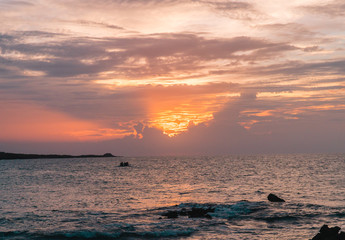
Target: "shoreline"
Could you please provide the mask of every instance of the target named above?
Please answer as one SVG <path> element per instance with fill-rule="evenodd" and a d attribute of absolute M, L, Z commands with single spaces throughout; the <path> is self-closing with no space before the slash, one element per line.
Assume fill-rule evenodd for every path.
<path fill-rule="evenodd" d="M 0 160 L 13 160 L 32 159 L 42 159 L 46 158 L 55 159 L 76 158 L 97 158 L 114 157 L 118 157 L 120 156 L 115 156 L 110 153 L 106 153 L 102 155 L 91 155 L 93 154 L 87 155 L 69 155 L 49 154 L 30 154 L 14 153 L 0 152 Z"/>

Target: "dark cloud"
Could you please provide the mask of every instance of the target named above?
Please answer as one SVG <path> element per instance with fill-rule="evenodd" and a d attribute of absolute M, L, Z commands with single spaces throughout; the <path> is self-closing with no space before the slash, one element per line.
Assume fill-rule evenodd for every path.
<path fill-rule="evenodd" d="M 221 74 L 238 73 L 252 75 L 260 76 L 281 75 L 281 81 L 285 79 L 295 79 L 302 76 L 318 76 L 333 74 L 337 75 L 341 78 L 345 72 L 344 66 L 345 60 L 343 59 L 339 59 L 335 60 L 329 59 L 330 60 L 319 61 L 311 63 L 302 61 L 288 61 L 283 63 L 267 65 L 263 66 L 253 66 L 249 68 L 240 68 L 229 70 L 223 70 L 211 72 L 213 74 Z"/>
<path fill-rule="evenodd" d="M 16 73 L 7 68 L 3 66 L 1 66 L 1 57 L 0 59 L 0 77 L 4 78 L 7 77 L 14 77 L 12 76 L 16 75 Z"/>
<path fill-rule="evenodd" d="M 250 3 L 242 1 L 195 1 L 206 5 L 218 12 L 230 18 L 244 20 L 250 20 L 254 19 L 263 14 L 259 13 L 254 6 Z"/>
<path fill-rule="evenodd" d="M 297 49 L 285 43 L 273 43 L 266 40 L 247 37 L 241 37 L 217 39 L 208 39 L 192 34 L 161 34 L 132 37 L 99 39 L 95 38 L 74 38 L 48 41 L 41 43 L 25 43 L 25 36 L 50 36 L 49 32 L 25 32 L 12 36 L 17 41 L 4 41 L 11 36 L 2 37 L 0 44 L 1 51 L 5 53 L 26 54 L 29 59 L 18 58 L 6 62 L 7 67 L 18 67 L 24 69 L 44 72 L 47 76 L 56 77 L 64 77 L 82 75 L 98 74 L 102 72 L 112 70 L 118 77 L 131 78 L 138 78 L 163 75 L 179 72 L 194 74 L 196 70 L 203 68 L 204 63 L 214 60 L 221 59 L 253 62 L 289 51 Z M 34 57 L 41 56 L 40 60 Z M 118 51 L 110 51 L 115 48 Z M 252 52 L 236 54 L 248 51 Z"/>
<path fill-rule="evenodd" d="M 41 61 L 42 62 L 36 61 L 21 61 L 18 65 L 26 69 L 45 72 L 47 76 L 54 77 L 69 77 L 73 76 L 86 74 L 87 75 L 95 74 L 100 72 L 106 69 L 104 65 L 100 62 L 91 65 L 85 64 L 77 60 L 63 59 L 57 59 L 55 60 L 50 60 L 49 62 Z"/>
<path fill-rule="evenodd" d="M 247 2 L 233 1 L 226 1 L 222 2 L 214 1 L 215 2 L 209 1 L 201 1 L 204 3 L 212 5 L 217 9 L 220 10 L 239 10 L 237 9 L 244 10 L 252 10 L 253 8 L 253 6 Z"/>
<path fill-rule="evenodd" d="M 312 80 L 311 83 L 342 83 L 344 82 L 345 84 L 345 78 L 341 77 L 337 78 L 332 78 L 324 79 Z"/>
<path fill-rule="evenodd" d="M 88 25 L 93 26 L 106 28 L 120 30 L 125 30 L 124 28 L 116 25 L 99 22 L 87 21 L 78 21 L 77 23 L 84 25 Z"/>
<path fill-rule="evenodd" d="M 1 43 L 12 41 L 14 38 L 14 36 L 6 34 L 1 34 L 0 32 L 0 43 L 3 42 Z"/>
<path fill-rule="evenodd" d="M 210 83 L 202 85 L 197 85 L 177 84 L 169 86 L 157 85 L 148 85 L 143 89 L 139 87 L 139 91 L 143 91 L 151 96 L 158 96 L 156 95 L 167 97 L 171 96 L 175 97 L 179 97 L 191 95 L 201 95 L 205 94 L 224 93 L 235 92 L 239 91 L 240 85 L 238 84 L 222 82 L 217 83 Z M 137 92 L 133 95 L 139 96 L 143 94 L 142 93 Z"/>
<path fill-rule="evenodd" d="M 337 60 L 331 60 L 313 63 L 309 63 L 301 62 L 292 63 L 291 65 L 287 64 L 284 67 L 278 68 L 272 72 L 277 73 L 292 74 L 296 75 L 319 74 L 336 74 L 341 75 L 345 74 L 345 61 L 344 59 L 341 59 Z"/>
<path fill-rule="evenodd" d="M 101 1 L 91 0 L 63 0 L 64 4 L 72 4 L 76 6 L 84 6 L 88 7 L 92 6 L 96 8 L 101 7 L 105 7 L 109 8 L 114 7 L 132 7 L 130 8 L 137 7 L 154 7 L 161 6 L 174 5 L 193 1 L 191 0 L 186 1 L 182 0 L 106 0 L 99 2 Z"/>
<path fill-rule="evenodd" d="M 67 34 L 61 33 L 51 32 L 41 31 L 35 30 L 37 31 L 15 31 L 13 36 L 12 37 L 18 40 L 21 39 L 21 40 L 25 40 L 26 37 L 46 38 L 51 38 L 61 36 L 67 36 Z"/>
<path fill-rule="evenodd" d="M 150 5 L 155 4 L 153 5 L 160 4 L 171 4 L 182 3 L 185 1 L 179 0 L 109 0 L 112 2 L 122 4 L 126 4 L 130 5 L 135 4 L 148 5 Z"/>
<path fill-rule="evenodd" d="M 26 6 L 31 6 L 35 5 L 30 1 L 26 1 L 12 0 L 11 0 L 4 0 L 0 2 L 0 6 L 5 7 L 10 7 L 23 6 L 28 7 Z"/>
<path fill-rule="evenodd" d="M 335 0 L 323 4 L 306 6 L 300 7 L 304 10 L 312 13 L 326 15 L 330 17 L 341 17 L 345 16 L 345 5 L 344 1 L 340 0 Z"/>

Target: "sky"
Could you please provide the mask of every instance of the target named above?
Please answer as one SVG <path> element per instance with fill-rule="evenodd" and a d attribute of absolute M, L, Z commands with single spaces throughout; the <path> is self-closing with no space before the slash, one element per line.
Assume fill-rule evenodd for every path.
<path fill-rule="evenodd" d="M 240 0 L 103 0 L 0 0 L 0 151 L 35 153 L 85 154 L 110 152 L 116 155 L 132 156 L 143 155 L 216 155 L 246 153 L 318 153 L 345 152 L 345 3 L 341 0 Z"/>

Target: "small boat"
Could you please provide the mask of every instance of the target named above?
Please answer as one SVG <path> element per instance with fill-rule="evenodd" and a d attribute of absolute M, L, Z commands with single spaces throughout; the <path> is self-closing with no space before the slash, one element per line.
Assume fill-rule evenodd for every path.
<path fill-rule="evenodd" d="M 119 166 L 122 167 L 128 167 L 129 165 L 129 163 L 127 162 L 121 162 Z"/>

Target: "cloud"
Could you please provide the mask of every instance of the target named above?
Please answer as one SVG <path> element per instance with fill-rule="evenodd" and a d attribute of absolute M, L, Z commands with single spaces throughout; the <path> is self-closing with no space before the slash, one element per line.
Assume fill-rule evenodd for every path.
<path fill-rule="evenodd" d="M 288 118 L 286 114 L 278 115 L 274 114 L 266 117 L 246 119 L 243 115 L 244 111 L 252 109 L 259 109 L 259 113 L 263 113 L 265 109 L 278 110 L 285 109 L 288 111 L 296 107 L 304 105 L 303 101 L 291 102 L 263 100 L 255 97 L 254 93 L 244 94 L 236 100 L 229 101 L 226 107 L 214 116 L 214 120 L 207 126 L 201 125 L 195 127 L 175 139 L 176 143 L 182 143 L 173 150 L 181 153 L 218 154 L 222 154 L 251 152 L 255 153 L 304 152 L 335 151 L 341 151 L 341 145 L 334 143 L 341 139 L 344 140 L 344 131 L 339 129 L 344 129 L 344 121 L 340 120 L 345 113 L 344 106 L 338 110 L 316 109 L 312 111 L 301 112 L 297 118 Z M 241 122 L 244 120 L 254 120 L 258 121 L 249 129 L 245 129 Z M 317 130 L 320 128 L 324 129 L 321 131 Z M 291 108 L 291 104 L 296 105 Z M 165 150 L 169 152 L 169 148 Z"/>
<path fill-rule="evenodd" d="M 36 118 L 27 113 L 33 121 L 25 122 L 25 115 L 21 120 L 26 132 L 30 133 L 27 123 L 37 127 L 34 123 L 38 115 L 42 115 L 55 124 L 54 117 L 64 123 L 84 126 L 77 135 L 100 140 L 113 136 L 121 139 L 97 143 L 73 144 L 79 150 L 84 146 L 108 152 L 111 147 L 120 154 L 142 154 L 187 153 L 213 154 L 253 151 L 297 151 L 305 144 L 308 150 L 322 149 L 322 143 L 330 149 L 344 138 L 335 129 L 343 127 L 344 97 L 344 67 L 341 11 L 343 3 L 339 1 L 303 6 L 301 12 L 301 3 L 294 2 L 247 1 L 175 0 L 108 0 L 104 1 L 84 0 L 50 0 L 44 3 L 35 1 L 1 1 L 0 52 L 0 101 L 5 105 L 14 101 L 24 105 L 29 103 L 37 107 L 26 107 L 36 114 Z M 61 149 L 73 148 L 60 143 Z M 336 17 L 326 17 L 334 11 Z"/>
<path fill-rule="evenodd" d="M 217 9 L 220 10 L 239 10 L 237 9 L 246 10 L 250 10 L 254 7 L 252 5 L 247 2 L 233 1 L 225 1 L 221 2 L 217 1 L 203 1 L 203 3 L 212 5 L 213 6 Z"/>
<path fill-rule="evenodd" d="M 258 18 L 258 17 L 264 15 L 258 11 L 251 3 L 243 1 L 198 1 L 202 4 L 204 4 L 215 10 L 215 11 L 224 15 L 230 18 L 240 20 L 252 20 Z"/>
<path fill-rule="evenodd" d="M 312 13 L 326 15 L 330 17 L 341 17 L 345 16 L 345 3 L 341 0 L 335 0 L 322 4 L 316 5 L 312 5 L 300 7 L 304 10 Z"/>
<path fill-rule="evenodd" d="M 338 59 L 336 60 L 330 59 L 326 60 L 312 63 L 302 62 L 303 61 L 289 62 L 284 64 L 280 64 L 263 67 L 256 72 L 258 75 L 261 71 L 262 74 L 279 74 L 299 76 L 305 75 L 316 74 L 325 74 L 323 75 L 336 74 L 341 76 L 345 73 L 345 69 L 343 67 L 345 63 L 345 59 Z"/>
<path fill-rule="evenodd" d="M 277 23 L 261 25 L 257 26 L 256 28 L 263 30 L 265 30 L 269 32 L 274 33 L 274 37 L 279 37 L 279 39 L 283 39 L 286 41 L 296 42 L 297 41 L 312 41 L 316 39 L 319 43 L 320 39 L 324 39 L 325 37 L 326 36 L 322 36 L 319 32 L 313 31 L 305 25 L 300 23 L 291 22 L 289 23 Z"/>
<path fill-rule="evenodd" d="M 148 128 L 159 129 L 167 134 L 173 135 L 180 134 L 195 125 L 201 127 L 214 118 L 221 118 L 217 114 L 231 98 L 232 94 L 242 93 L 241 97 L 254 96 L 259 92 L 276 92 L 340 90 L 339 86 L 327 86 L 310 89 L 303 86 L 279 86 L 271 83 L 231 84 L 230 80 L 192 85 L 175 83 L 168 86 L 164 85 L 166 80 L 150 85 L 145 79 L 173 78 L 180 73 L 185 75 L 180 79 L 192 79 L 197 73 L 204 78 L 206 70 L 210 76 L 221 76 L 225 74 L 245 73 L 254 76 L 285 75 L 306 75 L 314 71 L 329 73 L 332 69 L 338 74 L 342 74 L 341 70 L 342 62 L 333 61 L 316 63 L 294 62 L 280 64 L 262 65 L 262 61 L 276 59 L 288 52 L 304 50 L 285 43 L 277 43 L 262 39 L 247 37 L 221 38 L 206 38 L 196 34 L 174 33 L 141 35 L 133 37 L 105 38 L 100 39 L 83 37 L 72 39 L 65 35 L 61 39 L 30 43 L 26 41 L 28 36 L 55 36 L 48 33 L 31 31 L 27 33 L 17 32 L 11 36 L 15 41 L 2 41 L 0 45 L 4 53 L 2 67 L 8 70 L 1 81 L 6 85 L 2 90 L 5 94 L 11 87 L 11 94 L 35 101 L 55 111 L 62 111 L 71 116 L 98 123 L 105 128 L 136 132 L 138 136 L 144 136 L 144 130 L 137 124 L 142 124 Z M 270 121 L 260 116 L 245 113 L 248 109 L 236 112 L 237 117 L 226 121 L 234 121 L 233 128 L 242 133 L 244 127 L 250 128 L 259 122 Z M 266 107 L 257 106 L 254 113 L 260 110 L 285 116 L 291 115 L 277 111 L 275 106 L 265 101 Z M 125 80 L 137 79 L 139 86 L 127 86 L 121 87 L 120 83 L 109 81 L 109 77 Z M 219 60 L 226 61 L 214 69 L 221 67 L 229 70 L 213 71 L 212 63 Z M 236 101 L 239 106 L 248 104 L 256 98 L 250 98 L 246 101 Z M 43 76 L 28 76 L 36 72 L 43 73 Z M 103 74 L 110 71 L 111 75 L 103 77 Z M 97 84 L 96 78 L 104 79 Z"/>
<path fill-rule="evenodd" d="M 98 153 L 111 152 L 118 155 L 170 155 L 193 154 L 203 155 L 247 153 L 285 153 L 312 152 L 316 153 L 323 152 L 339 152 L 343 147 L 345 124 L 343 120 L 345 116 L 344 108 L 336 110 L 318 109 L 300 113 L 297 118 L 287 118 L 283 115 L 271 115 L 254 118 L 259 121 L 252 125 L 251 129 L 246 129 L 241 123 L 245 118 L 242 112 L 252 109 L 259 109 L 261 113 L 266 109 L 277 110 L 281 109 L 291 110 L 290 104 L 297 106 L 312 104 L 304 101 L 278 101 L 263 100 L 256 96 L 255 92 L 250 91 L 235 99 L 230 100 L 222 110 L 215 114 L 214 119 L 208 125 L 202 124 L 190 127 L 189 131 L 175 137 L 169 138 L 156 128 L 148 127 L 142 128 L 141 124 L 136 125 L 143 137 L 128 136 L 122 139 L 89 143 L 70 143 L 68 147 L 61 143 L 41 143 L 37 144 L 29 143 L 23 145 L 20 149 L 36 149 L 36 152 L 41 152 L 42 148 L 48 152 L 53 150 L 62 152 L 79 153 L 86 146 L 89 151 Z M 20 143 L 15 146 L 4 142 L 5 149 L 19 149 Z"/>
<path fill-rule="evenodd" d="M 253 62 L 292 50 L 297 48 L 284 43 L 273 43 L 266 40 L 247 37 L 242 37 L 215 39 L 207 39 L 194 34 L 161 34 L 133 37 L 99 39 L 85 38 L 71 39 L 56 41 L 56 40 L 37 43 L 26 43 L 25 36 L 34 36 L 38 37 L 55 35 L 44 32 L 38 32 L 30 31 L 11 36 L 16 41 L 5 41 L 9 36 L 3 37 L 0 47 L 5 54 L 3 65 L 9 67 L 16 67 L 33 71 L 40 71 L 51 77 L 69 77 L 81 75 L 97 75 L 107 71 L 114 71 L 115 76 L 127 78 L 144 78 L 170 74 L 177 75 L 176 73 L 181 72 L 192 74 L 192 72 L 204 68 L 205 63 L 219 59 L 224 59 L 230 61 L 248 61 Z"/>
<path fill-rule="evenodd" d="M 106 88 L 101 84 L 95 84 L 92 82 L 71 80 L 67 78 L 63 80 L 59 79 L 51 79 L 47 81 L 46 77 L 39 78 L 37 77 L 32 81 L 17 79 L 12 79 L 7 81 L 2 80 L 2 88 L 0 89 L 1 99 L 5 102 L 11 99 L 15 99 L 23 101 L 34 101 L 35 103 L 53 111 L 63 112 L 67 115 L 71 117 L 95 123 L 105 128 L 118 129 L 140 132 L 135 126 L 142 122 L 146 126 L 154 126 L 172 134 L 176 134 L 187 129 L 190 122 L 192 121 L 196 124 L 206 121 L 212 118 L 212 113 L 221 108 L 223 103 L 227 100 L 229 93 L 236 93 L 238 90 L 238 85 L 229 83 L 215 83 L 195 86 L 183 84 L 167 86 L 161 85 L 117 86 L 110 85 L 110 88 Z M 173 124 L 174 126 L 167 126 Z"/>
<path fill-rule="evenodd" d="M 96 22 L 90 21 L 81 20 L 76 22 L 77 23 L 84 25 L 88 25 L 98 27 L 102 27 L 111 29 L 122 30 L 126 30 L 123 27 L 111 24 L 104 23 L 100 22 Z"/>
<path fill-rule="evenodd" d="M 253 107 L 250 103 L 257 105 L 259 100 L 244 97 L 228 103 L 227 107 L 216 115 L 214 120 L 207 126 L 201 124 L 197 126 L 191 127 L 189 131 L 173 138 L 169 138 L 157 129 L 147 127 L 142 130 L 143 138 L 139 139 L 133 136 L 129 136 L 122 139 L 107 141 L 87 143 L 82 143 L 78 142 L 66 144 L 59 142 L 24 143 L 16 142 L 16 144 L 6 143 L 1 143 L 4 149 L 15 151 L 37 152 L 84 153 L 83 149 L 87 148 L 91 152 L 101 153 L 108 152 L 119 155 L 135 156 L 138 155 L 168 155 L 195 154 L 202 155 L 248 153 L 285 153 L 312 152 L 316 153 L 323 152 L 337 152 L 342 150 L 344 140 L 344 110 L 333 111 L 331 115 L 329 111 L 321 111 L 304 114 L 298 119 L 273 118 L 268 121 L 263 121 L 256 123 L 249 131 L 235 121 L 241 119 L 240 114 L 244 109 Z"/>
<path fill-rule="evenodd" d="M 13 36 L 6 34 L 1 34 L 0 32 L 0 42 L 8 42 L 13 40 L 15 38 Z"/>
<path fill-rule="evenodd" d="M 319 61 L 310 62 L 300 61 L 288 61 L 280 63 L 274 64 L 268 64 L 260 66 L 256 66 L 254 65 L 249 67 L 245 66 L 238 66 L 237 68 L 226 70 L 219 70 L 211 71 L 210 73 L 215 75 L 240 74 L 251 76 L 257 76 L 258 78 L 264 76 L 268 77 L 271 76 L 280 76 L 280 79 L 277 81 L 293 81 L 297 78 L 308 76 L 318 77 L 334 75 L 334 77 L 339 78 L 343 78 L 344 70 L 343 65 L 345 62 L 345 60 L 340 58 L 341 59 L 330 59 Z"/>
<path fill-rule="evenodd" d="M 109 1 L 105 1 L 104 4 L 114 4 L 131 5 L 143 5 L 162 4 L 179 3 L 184 2 L 181 0 L 107 0 Z M 93 0 L 88 0 L 84 1 L 79 1 L 81 2 L 96 3 L 94 4 L 98 3 L 97 1 Z"/>
<path fill-rule="evenodd" d="M 30 2 L 31 1 L 26 1 L 12 0 L 4 0 L 0 2 L 0 6 L 5 7 L 11 7 L 22 6 L 26 7 L 28 6 L 32 6 L 35 5 Z"/>
<path fill-rule="evenodd" d="M 303 51 L 308 52 L 313 52 L 322 51 L 322 49 L 318 46 L 310 46 L 312 47 L 307 47 L 303 49 Z"/>

